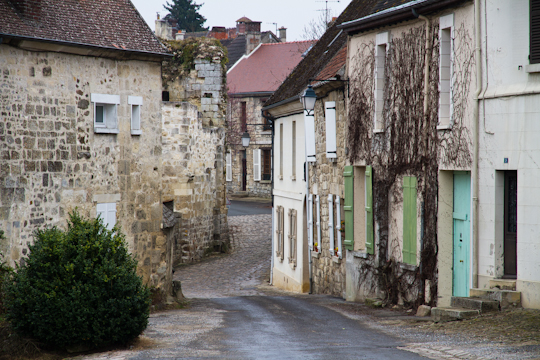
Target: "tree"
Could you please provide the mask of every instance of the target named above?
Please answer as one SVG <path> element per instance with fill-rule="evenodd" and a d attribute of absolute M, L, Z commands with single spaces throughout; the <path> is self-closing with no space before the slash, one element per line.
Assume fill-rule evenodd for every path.
<path fill-rule="evenodd" d="M 333 15 L 331 10 L 328 10 L 328 12 L 321 12 L 317 18 L 313 19 L 306 25 L 304 26 L 301 37 L 305 40 L 319 40 L 324 34 L 328 28 L 330 23 L 327 19 L 330 18 L 330 21 Z"/>
<path fill-rule="evenodd" d="M 185 31 L 190 32 L 203 31 L 208 29 L 203 26 L 207 19 L 197 12 L 203 4 L 197 4 L 193 3 L 193 0 L 172 0 L 172 3 L 167 2 L 164 8 L 169 11 L 173 18 L 177 20 L 179 30 L 187 30 Z"/>

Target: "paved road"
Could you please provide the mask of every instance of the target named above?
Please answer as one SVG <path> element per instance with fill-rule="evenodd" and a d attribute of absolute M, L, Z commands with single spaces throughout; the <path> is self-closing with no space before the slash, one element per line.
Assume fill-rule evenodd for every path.
<path fill-rule="evenodd" d="M 239 200 L 231 200 L 231 205 L 228 212 L 229 217 L 250 215 L 263 214 L 271 214 L 272 212 L 271 202 L 258 202 Z"/>

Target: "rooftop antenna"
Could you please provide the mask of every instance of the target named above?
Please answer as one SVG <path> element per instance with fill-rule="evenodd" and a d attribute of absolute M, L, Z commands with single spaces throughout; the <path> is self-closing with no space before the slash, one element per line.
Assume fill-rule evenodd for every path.
<path fill-rule="evenodd" d="M 320 11 L 325 11 L 325 18 L 326 28 L 328 28 L 329 21 L 328 20 L 328 3 L 331 2 L 335 2 L 339 3 L 341 1 L 339 0 L 319 0 L 316 2 L 325 2 L 325 9 L 317 10 Z"/>
<path fill-rule="evenodd" d="M 278 36 L 278 24 L 274 22 L 270 22 L 266 24 L 270 24 L 275 25 L 276 30 L 275 35 Z"/>

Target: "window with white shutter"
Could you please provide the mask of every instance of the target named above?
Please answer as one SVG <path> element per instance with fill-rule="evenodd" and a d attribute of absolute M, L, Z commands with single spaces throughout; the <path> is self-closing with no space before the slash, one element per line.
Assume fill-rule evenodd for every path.
<path fill-rule="evenodd" d="M 226 155 L 226 181 L 232 181 L 232 156 L 230 152 L 227 152 Z"/>
<path fill-rule="evenodd" d="M 289 209 L 288 217 L 289 219 L 289 234 L 288 238 L 289 242 L 289 262 L 293 268 L 297 265 L 297 235 L 297 211 L 293 209 Z"/>
<path fill-rule="evenodd" d="M 261 179 L 261 150 L 259 149 L 254 149 L 253 152 L 253 171 L 254 181 L 260 181 Z"/>
<path fill-rule="evenodd" d="M 333 195 L 329 193 L 328 198 L 328 232 L 330 244 L 329 249 L 332 256 L 335 256 L 336 251 L 335 247 L 334 234 L 334 216 Z"/>
<path fill-rule="evenodd" d="M 128 96 L 128 103 L 131 108 L 131 135 L 142 135 L 141 124 L 141 109 L 143 102 L 143 98 L 139 96 Z"/>
<path fill-rule="evenodd" d="M 304 114 L 304 126 L 305 132 L 306 150 L 307 162 L 316 162 L 316 157 L 315 136 L 315 132 L 314 115 L 308 115 Z"/>
<path fill-rule="evenodd" d="M 112 229 L 116 223 L 116 203 L 98 203 L 97 206 L 97 216 L 104 220 L 102 221 L 107 228 L 107 229 L 112 230 Z"/>
<path fill-rule="evenodd" d="M 292 174 L 291 178 L 292 180 L 296 180 L 296 121 L 292 121 L 292 170 Z"/>
<path fill-rule="evenodd" d="M 336 101 L 325 102 L 325 112 L 326 134 L 326 158 L 337 158 L 336 127 Z"/>
<path fill-rule="evenodd" d="M 103 133 L 118 134 L 119 132 L 118 128 L 117 107 L 120 103 L 120 95 L 100 94 L 91 93 L 91 102 L 93 103 L 94 117 L 94 133 Z"/>
<path fill-rule="evenodd" d="M 309 193 L 308 198 L 307 214 L 308 229 L 308 233 L 309 249 L 310 251 L 314 250 L 314 246 L 313 227 L 313 195 Z"/>
<path fill-rule="evenodd" d="M 336 244 L 337 250 L 337 255 L 341 260 L 342 256 L 342 234 L 341 213 L 341 200 L 339 196 L 336 196 L 335 201 L 335 214 L 336 212 L 335 221 L 335 226 L 336 238 L 337 246 Z"/>
<path fill-rule="evenodd" d="M 320 218 L 321 220 L 320 213 L 320 196 L 316 194 L 315 198 L 316 206 L 316 213 L 317 217 L 316 219 L 317 233 L 317 237 L 316 250 L 317 252 L 321 252 L 321 246 L 322 248 L 321 239 L 321 223 Z"/>
<path fill-rule="evenodd" d="M 276 256 L 283 262 L 284 256 L 284 208 L 281 206 L 276 206 L 276 238 L 277 242 L 276 251 Z"/>
<path fill-rule="evenodd" d="M 454 14 L 450 14 L 439 18 L 439 39 L 440 43 L 439 50 L 439 110 L 438 129 L 449 129 L 452 125 L 452 115 L 453 109 L 452 98 L 453 94 L 452 92 L 453 86 L 452 82 L 453 66 L 453 40 L 454 18 Z"/>
<path fill-rule="evenodd" d="M 384 32 L 376 35 L 375 64 L 375 89 L 374 98 L 375 102 L 374 125 L 374 132 L 380 132 L 384 131 L 384 123 L 383 114 L 385 94 L 385 88 L 386 76 L 385 72 L 386 68 L 386 60 L 389 44 L 389 32 Z"/>

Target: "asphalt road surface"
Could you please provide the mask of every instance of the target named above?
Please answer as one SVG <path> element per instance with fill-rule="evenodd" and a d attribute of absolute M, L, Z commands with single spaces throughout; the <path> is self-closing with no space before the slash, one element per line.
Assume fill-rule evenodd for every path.
<path fill-rule="evenodd" d="M 231 200 L 231 204 L 228 212 L 228 216 L 241 216 L 250 215 L 267 214 L 271 214 L 272 210 L 271 203 L 269 202 L 241 201 L 243 200 Z"/>

